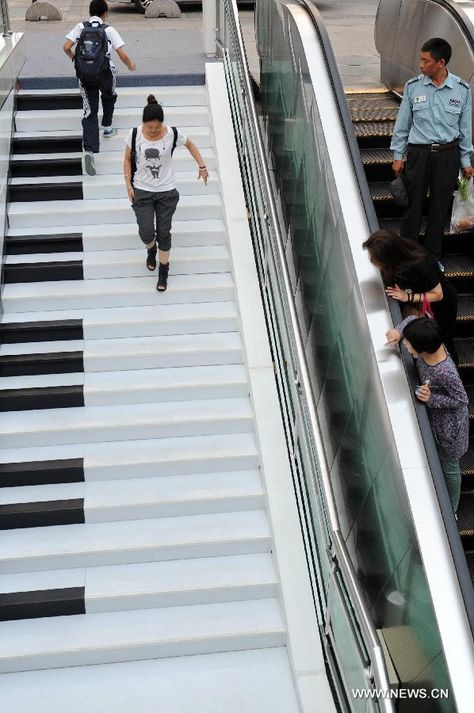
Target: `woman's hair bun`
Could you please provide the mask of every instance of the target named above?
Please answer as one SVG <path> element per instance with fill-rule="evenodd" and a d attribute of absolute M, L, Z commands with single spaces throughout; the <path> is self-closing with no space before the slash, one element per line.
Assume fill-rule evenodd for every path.
<path fill-rule="evenodd" d="M 158 104 L 157 100 L 154 95 L 150 94 L 147 99 L 147 104 Z"/>

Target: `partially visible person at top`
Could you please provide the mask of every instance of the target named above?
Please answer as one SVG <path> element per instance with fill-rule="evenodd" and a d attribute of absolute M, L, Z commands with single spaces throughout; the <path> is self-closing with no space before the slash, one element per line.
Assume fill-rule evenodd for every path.
<path fill-rule="evenodd" d="M 402 219 L 400 230 L 401 236 L 418 242 L 421 220 L 427 199 L 427 223 L 423 245 L 438 258 L 442 258 L 442 240 L 450 206 L 460 167 L 466 177 L 474 175 L 474 170 L 471 166 L 472 141 L 471 130 L 471 91 L 468 82 L 449 72 L 447 68 L 452 52 L 451 47 L 447 41 L 441 38 L 432 38 L 422 45 L 420 57 L 420 75 L 409 80 L 405 85 L 403 98 L 397 118 L 390 147 L 393 152 L 392 168 L 396 176 L 403 172 L 410 203 Z"/>
<path fill-rule="evenodd" d="M 386 334 L 387 342 L 393 345 L 398 343 L 402 337 L 405 347 L 416 360 L 416 366 L 420 381 L 416 394 L 418 400 L 426 405 L 445 479 L 454 512 L 458 510 L 461 488 L 461 477 L 459 459 L 468 451 L 469 441 L 469 422 L 468 397 L 455 366 L 443 344 L 439 328 L 435 321 L 427 317 L 421 318 L 409 316 Z"/>
<path fill-rule="evenodd" d="M 392 230 L 382 229 L 372 234 L 363 244 L 363 248 L 368 250 L 370 260 L 374 266 L 381 270 L 386 286 L 386 292 L 388 296 L 402 303 L 402 313 L 406 316 L 411 312 L 419 312 L 424 302 L 424 296 L 429 303 L 435 318 L 439 325 L 444 343 L 455 363 L 459 363 L 455 347 L 454 334 L 457 311 L 457 293 L 454 287 L 445 277 L 435 257 L 416 242 L 403 239 Z"/>
<path fill-rule="evenodd" d="M 179 129 L 165 125 L 163 109 L 154 96 L 149 94 L 142 116 L 142 125 L 136 129 L 135 148 L 133 144 L 134 128 L 127 135 L 124 162 L 124 177 L 128 195 L 137 220 L 139 235 L 147 250 L 146 266 L 151 272 L 156 269 L 157 248 L 159 252 L 159 265 L 157 290 L 163 293 L 167 288 L 171 242 L 171 233 L 172 219 L 179 200 L 172 163 L 173 148 L 185 146 L 198 165 L 197 179 L 202 179 L 207 185 L 208 171 L 197 146 Z M 135 159 L 136 173 L 132 174 L 133 158 Z"/>
<path fill-rule="evenodd" d="M 124 50 L 124 42 L 119 34 L 114 28 L 107 24 L 108 16 L 108 3 L 104 0 L 91 0 L 89 7 L 90 18 L 88 22 L 94 26 L 106 25 L 105 32 L 108 42 L 108 46 L 104 68 L 97 80 L 89 81 L 78 78 L 78 82 L 83 102 L 83 147 L 85 154 L 85 170 L 90 175 L 95 175 L 94 153 L 98 153 L 100 149 L 99 128 L 98 122 L 99 92 L 101 96 L 103 111 L 102 124 L 104 137 L 108 138 L 117 134 L 117 129 L 112 127 L 114 108 L 117 97 L 115 90 L 116 78 L 116 69 L 110 57 L 112 47 L 116 52 L 120 59 L 130 71 L 134 71 L 137 67 Z M 76 48 L 85 24 L 80 21 L 66 36 L 66 40 L 63 49 L 67 56 L 74 61 Z"/>

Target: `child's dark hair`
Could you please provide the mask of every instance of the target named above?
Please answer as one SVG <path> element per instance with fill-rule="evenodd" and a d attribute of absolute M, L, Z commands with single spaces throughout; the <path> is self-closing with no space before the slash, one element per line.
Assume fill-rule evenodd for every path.
<path fill-rule="evenodd" d="M 438 324 L 431 318 L 423 317 L 411 321 L 405 327 L 403 331 L 403 336 L 412 346 L 418 353 L 428 352 L 433 353 L 439 349 L 443 342 Z"/>
<path fill-rule="evenodd" d="M 104 0 L 91 0 L 89 7 L 89 13 L 90 17 L 94 16 L 101 17 L 108 12 L 108 3 Z"/>
<path fill-rule="evenodd" d="M 451 59 L 452 49 L 449 43 L 444 38 L 431 38 L 424 43 L 421 48 L 421 51 L 430 53 L 433 58 L 437 61 L 444 59 L 446 66 Z"/>
<path fill-rule="evenodd" d="M 144 124 L 149 121 L 157 120 L 163 122 L 164 118 L 164 114 L 162 106 L 158 103 L 154 95 L 149 95 L 147 99 L 147 105 L 144 107 L 142 120 Z"/>

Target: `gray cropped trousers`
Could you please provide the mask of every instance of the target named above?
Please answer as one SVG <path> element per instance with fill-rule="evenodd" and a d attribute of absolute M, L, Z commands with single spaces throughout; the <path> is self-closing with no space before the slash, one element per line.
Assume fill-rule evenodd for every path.
<path fill-rule="evenodd" d="M 156 239 L 159 249 L 166 252 L 170 250 L 171 246 L 171 231 L 172 219 L 176 209 L 179 199 L 179 194 L 177 190 L 173 189 L 169 191 L 161 192 L 146 191 L 134 188 L 135 198 L 132 206 L 137 220 L 139 236 L 145 245 L 149 244 Z"/>

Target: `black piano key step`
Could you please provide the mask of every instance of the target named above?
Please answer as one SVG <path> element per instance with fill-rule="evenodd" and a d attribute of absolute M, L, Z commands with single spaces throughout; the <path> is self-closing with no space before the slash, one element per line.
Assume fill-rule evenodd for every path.
<path fill-rule="evenodd" d="M 83 385 L 69 385 L 67 386 L 55 386 L 28 388 L 4 389 L 0 389 L 0 411 L 4 412 L 26 410 L 48 409 L 78 407 L 84 406 L 84 394 Z"/>
<path fill-rule="evenodd" d="M 44 501 L 0 505 L 0 530 L 41 527 L 74 524 L 81 524 L 85 522 L 84 511 L 84 498 L 66 500 Z"/>
<path fill-rule="evenodd" d="M 7 235 L 5 240 L 6 252 L 11 255 L 22 254 L 54 253 L 65 252 L 83 252 L 83 246 L 82 233 L 56 233 L 51 234 L 23 235 Z"/>
<path fill-rule="evenodd" d="M 77 280 L 83 280 L 83 264 L 82 260 L 72 260 L 62 262 L 58 261 L 31 263 L 4 263 L 4 283 L 24 283 L 50 281 Z"/>
<path fill-rule="evenodd" d="M 4 355 L 0 356 L 0 376 L 13 376 L 68 373 L 80 372 L 84 372 L 83 357 L 83 351 L 72 351 L 70 352 L 48 353 Z"/>
<path fill-rule="evenodd" d="M 73 153 L 82 151 L 82 137 L 78 134 L 73 134 L 62 136 L 14 136 L 12 142 L 12 154 L 34 154 L 57 153 Z"/>
<path fill-rule="evenodd" d="M 69 588 L 19 592 L 11 592 L 0 594 L 0 621 L 39 618 L 57 616 L 85 614 L 85 587 L 71 587 Z"/>
<path fill-rule="evenodd" d="M 50 485 L 63 483 L 84 482 L 85 478 L 84 473 L 84 463 L 82 458 L 74 458 L 72 459 L 63 459 L 39 461 L 4 463 L 0 463 L 0 487 L 17 487 L 43 485 Z"/>
<path fill-rule="evenodd" d="M 0 343 L 7 344 L 52 341 L 79 340 L 83 340 L 83 324 L 81 319 L 72 319 L 70 320 L 58 320 L 30 322 L 5 322 L 0 325 Z"/>
<path fill-rule="evenodd" d="M 8 198 L 9 202 L 29 202 L 42 201 L 65 200 L 79 200 L 83 198 L 83 191 L 82 180 L 78 181 L 59 183 L 37 183 L 9 184 L 8 191 Z"/>
<path fill-rule="evenodd" d="M 18 158 L 13 157 L 10 162 L 10 174 L 11 178 L 61 176 L 77 176 L 82 175 L 82 163 L 81 158 L 57 158 L 36 160 L 32 159 L 23 160 Z"/>
<path fill-rule="evenodd" d="M 50 93 L 41 94 L 39 93 L 31 94 L 26 90 L 16 94 L 16 111 L 32 111 L 53 110 L 82 109 L 82 101 L 79 93 L 75 92 L 54 94 Z"/>

